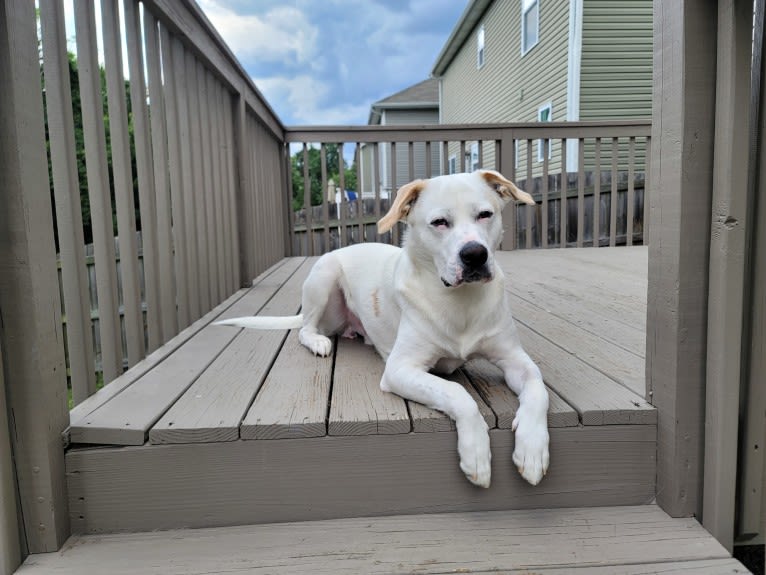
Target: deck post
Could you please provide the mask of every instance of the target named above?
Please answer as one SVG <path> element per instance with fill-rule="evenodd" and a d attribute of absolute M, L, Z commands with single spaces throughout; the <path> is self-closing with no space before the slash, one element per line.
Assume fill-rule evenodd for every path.
<path fill-rule="evenodd" d="M 672 517 L 700 515 L 702 504 L 704 417 L 708 272 L 715 114 L 716 42 L 717 7 L 715 2 L 692 2 L 688 0 L 669 2 L 654 0 L 654 87 L 651 171 L 649 202 L 650 208 L 646 369 L 648 398 L 658 409 L 658 458 L 657 501 Z"/>
<path fill-rule="evenodd" d="M 53 551 L 59 549 L 69 534 L 69 526 L 61 433 L 68 424 L 66 374 L 61 326 L 61 307 L 56 268 L 51 205 L 45 144 L 41 82 L 34 3 L 0 0 L 0 101 L 0 256 L 0 311 L 2 318 L 0 332 L 12 443 L 27 547 L 30 553 Z"/>
<path fill-rule="evenodd" d="M 17 507 L 18 503 L 15 476 L 15 470 L 12 457 L 9 428 L 7 415 L 6 394 L 3 373 L 2 351 L 0 348 L 0 575 L 11 575 L 21 563 L 22 554 L 19 517 Z"/>
<path fill-rule="evenodd" d="M 703 516 L 702 523 L 730 552 L 733 546 L 739 422 L 741 361 L 743 357 L 743 317 L 745 286 L 746 235 L 751 223 L 749 206 L 748 153 L 750 143 L 749 114 L 753 17 L 753 3 L 745 0 L 730 0 L 719 4 L 718 12 L 716 113 L 712 203 L 714 207 L 711 222 L 707 341 Z"/>

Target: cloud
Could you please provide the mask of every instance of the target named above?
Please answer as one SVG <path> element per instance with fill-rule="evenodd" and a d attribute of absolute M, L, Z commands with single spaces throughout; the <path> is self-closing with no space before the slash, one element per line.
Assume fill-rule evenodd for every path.
<path fill-rule="evenodd" d="M 318 30 L 308 20 L 303 12 L 292 6 L 275 6 L 262 14 L 240 14 L 224 6 L 216 0 L 200 0 L 200 6 L 233 51 L 241 58 L 256 57 L 267 62 L 293 63 L 297 65 L 311 64 L 316 56 Z"/>
<path fill-rule="evenodd" d="M 252 78 L 256 84 L 270 103 L 277 108 L 289 108 L 291 121 L 298 124 L 331 125 L 343 125 L 359 123 L 359 119 L 369 112 L 370 102 L 353 105 L 342 103 L 337 99 L 333 99 L 333 88 L 331 84 L 306 74 L 290 77 Z"/>

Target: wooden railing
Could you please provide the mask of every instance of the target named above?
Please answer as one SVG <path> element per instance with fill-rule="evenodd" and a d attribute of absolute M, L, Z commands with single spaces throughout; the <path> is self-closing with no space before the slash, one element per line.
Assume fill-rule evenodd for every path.
<path fill-rule="evenodd" d="M 108 383 L 266 269 L 288 253 L 284 127 L 196 4 L 190 0 L 77 0 L 73 1 L 75 30 L 66 30 L 63 0 L 26 1 L 0 0 L 0 198 L 0 345 L 13 429 L 12 443 L 28 552 L 52 551 L 60 547 L 67 530 L 60 434 L 68 423 L 67 382 L 75 405 L 96 392 L 98 379 Z M 93 244 L 100 361 L 96 364 L 85 244 Z M 141 232 L 143 262 L 139 265 L 137 235 Z M 116 265 L 115 242 L 119 248 L 119 272 Z"/>
<path fill-rule="evenodd" d="M 293 199 L 291 216 L 293 254 L 314 255 L 352 243 L 364 241 L 401 242 L 401 226 L 379 236 L 374 223 L 385 213 L 398 187 L 414 179 L 482 168 L 497 169 L 535 197 L 538 206 L 508 206 L 504 215 L 505 230 L 503 249 L 562 246 L 632 245 L 643 242 L 646 221 L 644 194 L 649 164 L 651 121 L 645 120 L 590 123 L 512 124 L 494 125 L 378 127 L 286 127 L 285 138 L 291 146 L 293 172 L 302 182 L 289 184 Z M 311 155 L 319 149 L 319 162 L 311 162 Z M 350 186 L 346 185 L 350 175 L 356 182 Z M 338 175 L 330 184 L 329 173 Z"/>
<path fill-rule="evenodd" d="M 239 288 L 242 283 L 284 255 L 284 207 L 280 201 L 281 182 L 282 126 L 194 3 L 124 0 L 122 27 L 117 2 L 106 1 L 101 4 L 101 20 L 97 23 L 93 1 L 75 1 L 76 57 L 69 58 L 61 3 L 54 1 L 41 1 L 43 80 L 62 282 L 68 366 L 75 404 L 96 391 L 96 380 L 81 201 L 89 202 L 98 304 L 100 356 L 104 382 L 109 382 L 202 315 Z M 143 262 L 139 268 L 136 229 L 143 235 Z M 103 68 L 99 63 L 96 36 L 102 30 Z M 88 172 L 80 179 L 76 154 L 80 152 Z M 116 267 L 114 235 L 119 237 L 120 267 Z M 73 121 L 72 106 L 80 107 L 81 126 Z M 78 90 L 70 86 L 70 74 L 76 67 Z M 123 75 L 123 49 L 127 55 L 128 76 Z M 106 83 L 106 110 L 102 96 L 101 75 Z M 256 194 L 264 200 L 256 212 Z M 81 129 L 82 145 L 74 136 Z"/>

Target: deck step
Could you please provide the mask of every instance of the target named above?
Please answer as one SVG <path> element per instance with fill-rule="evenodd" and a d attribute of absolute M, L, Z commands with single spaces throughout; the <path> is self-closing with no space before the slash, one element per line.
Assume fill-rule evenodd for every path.
<path fill-rule="evenodd" d="M 29 556 L 18 575 L 99 575 L 108 571 L 112 575 L 209 575 L 229 573 L 349 574 L 416 573 L 533 573 L 541 575 L 585 574 L 606 575 L 616 573 L 634 575 L 654 573 L 708 575 L 749 573 L 746 569 L 692 518 L 673 519 L 653 504 L 642 506 L 483 512 L 382 517 L 118 535 L 73 536 L 58 553 Z"/>

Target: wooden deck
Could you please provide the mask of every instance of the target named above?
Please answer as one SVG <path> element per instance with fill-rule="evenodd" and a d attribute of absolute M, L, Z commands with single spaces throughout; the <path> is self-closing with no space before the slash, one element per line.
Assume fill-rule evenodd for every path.
<path fill-rule="evenodd" d="M 483 512 L 370 518 L 120 535 L 73 536 L 58 553 L 30 556 L 17 574 L 22 575 L 189 575 L 212 575 L 230 573 L 264 574 L 273 573 L 317 575 L 419 573 L 424 574 L 469 573 L 620 575 L 678 574 L 697 575 L 745 574 L 749 572 L 693 519 L 672 519 L 654 505 L 636 507 Z"/>
<path fill-rule="evenodd" d="M 534 489 L 519 478 L 510 459 L 513 438 L 510 428 L 518 402 L 504 384 L 500 371 L 484 361 L 473 361 L 454 376 L 476 399 L 492 432 L 493 482 L 489 491 L 471 487 L 458 470 L 453 422 L 445 415 L 379 390 L 383 363 L 371 348 L 358 341 L 339 340 L 334 357 L 316 359 L 298 344 L 296 332 L 256 331 L 209 325 L 213 319 L 253 314 L 284 315 L 299 311 L 301 286 L 313 262 L 311 258 L 285 259 L 146 359 L 72 412 L 66 460 L 73 531 L 82 533 L 199 527 L 445 511 L 642 504 L 653 500 L 656 464 L 656 410 L 643 399 L 647 252 L 644 247 L 625 248 L 503 252 L 497 256 L 506 273 L 514 312 L 525 348 L 539 364 L 551 393 L 551 467 L 545 480 Z"/>

